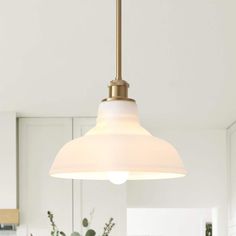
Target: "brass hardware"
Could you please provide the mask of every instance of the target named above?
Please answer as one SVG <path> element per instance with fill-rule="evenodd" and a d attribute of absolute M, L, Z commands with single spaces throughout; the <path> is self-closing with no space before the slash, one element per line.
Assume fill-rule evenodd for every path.
<path fill-rule="evenodd" d="M 19 209 L 0 209 L 0 223 L 3 224 L 17 224 L 18 226 L 19 222 Z"/>
<path fill-rule="evenodd" d="M 122 0 L 116 0 L 116 80 L 122 80 Z"/>
<path fill-rule="evenodd" d="M 115 101 L 120 100 L 124 101 L 137 102 L 133 99 L 129 98 L 127 98 L 114 97 L 110 98 L 106 98 L 102 100 L 102 102 L 111 101 Z"/>
<path fill-rule="evenodd" d="M 135 100 L 128 98 L 128 91 L 129 85 L 126 81 L 122 80 L 120 80 L 116 79 L 111 81 L 108 87 L 109 87 L 109 97 L 103 100 L 104 101 L 120 100 L 135 101 Z"/>
<path fill-rule="evenodd" d="M 121 100 L 135 101 L 135 100 L 128 98 L 128 91 L 129 85 L 126 81 L 122 79 L 122 0 L 116 0 L 116 76 L 115 80 L 112 80 L 109 85 L 109 94 L 108 98 L 102 100 L 102 101 Z"/>
<path fill-rule="evenodd" d="M 129 85 L 126 81 L 122 80 L 114 80 L 110 82 L 109 89 L 109 97 L 128 97 L 128 89 Z"/>

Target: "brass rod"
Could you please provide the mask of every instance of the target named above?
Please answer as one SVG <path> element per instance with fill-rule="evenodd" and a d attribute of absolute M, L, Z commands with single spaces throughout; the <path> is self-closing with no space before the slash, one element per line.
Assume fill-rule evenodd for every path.
<path fill-rule="evenodd" d="M 122 79 L 122 0 L 116 0 L 116 76 L 115 80 L 110 81 L 109 88 L 109 94 L 108 98 L 101 100 L 104 101 L 122 100 L 135 102 L 135 100 L 128 98 L 128 91 L 129 85 L 126 81 Z"/>
<path fill-rule="evenodd" d="M 116 0 L 116 80 L 122 80 L 122 0 Z"/>

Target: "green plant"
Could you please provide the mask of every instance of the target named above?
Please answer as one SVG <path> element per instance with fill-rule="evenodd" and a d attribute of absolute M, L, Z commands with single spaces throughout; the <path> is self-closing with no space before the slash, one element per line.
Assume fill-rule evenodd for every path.
<path fill-rule="evenodd" d="M 105 224 L 104 230 L 102 236 L 108 236 L 115 225 L 114 221 L 113 223 L 113 218 L 110 218 L 109 222 Z"/>
<path fill-rule="evenodd" d="M 90 222 L 87 218 L 83 218 L 82 222 L 81 222 L 83 227 L 86 229 L 85 234 L 85 236 L 94 236 L 96 235 L 96 231 L 95 230 L 90 228 L 94 212 L 94 209 L 90 214 Z M 62 231 L 59 230 L 55 223 L 54 219 L 54 215 L 49 211 L 47 213 L 52 229 L 51 230 L 51 236 L 66 236 L 66 234 Z M 110 219 L 105 225 L 103 229 L 103 233 L 102 236 L 109 236 L 110 233 L 115 225 L 114 221 L 113 223 L 113 218 L 110 218 Z M 75 231 L 71 233 L 70 236 L 83 236 L 78 232 Z"/>
<path fill-rule="evenodd" d="M 62 236 L 66 236 L 66 235 L 63 231 L 59 231 L 59 230 L 54 221 L 54 215 L 49 211 L 47 212 L 48 216 L 48 217 L 50 221 L 52 229 L 51 232 L 51 236 L 57 236 L 61 235 Z"/>

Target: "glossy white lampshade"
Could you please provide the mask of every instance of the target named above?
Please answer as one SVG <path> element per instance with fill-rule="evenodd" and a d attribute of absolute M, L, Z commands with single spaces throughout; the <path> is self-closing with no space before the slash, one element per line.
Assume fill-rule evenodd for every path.
<path fill-rule="evenodd" d="M 167 142 L 153 136 L 140 125 L 138 115 L 136 103 L 132 101 L 118 100 L 113 101 L 105 101 L 100 104 L 98 114 L 96 126 L 83 136 L 73 140 L 64 145 L 57 155 L 50 171 L 50 176 L 73 179 L 104 180 L 109 179 L 113 182 L 121 183 L 128 179 L 132 180 L 172 178 L 185 176 L 186 172 L 182 162 L 175 148 Z"/>

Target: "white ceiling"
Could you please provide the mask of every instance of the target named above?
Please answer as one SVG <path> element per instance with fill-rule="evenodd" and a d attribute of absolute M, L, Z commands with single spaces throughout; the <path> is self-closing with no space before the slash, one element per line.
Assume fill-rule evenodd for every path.
<path fill-rule="evenodd" d="M 141 118 L 158 125 L 179 126 L 199 126 L 224 128 L 231 124 L 236 118 L 236 32 L 235 21 L 236 1 L 231 0 L 123 0 L 124 16 L 124 79 L 131 84 L 130 93 L 131 97 L 136 99 L 139 106 Z M 98 102 L 107 96 L 107 83 L 114 78 L 115 24 L 115 0 L 10 0 L 0 2 L 0 111 L 17 111 L 20 116 L 96 116 Z"/>

